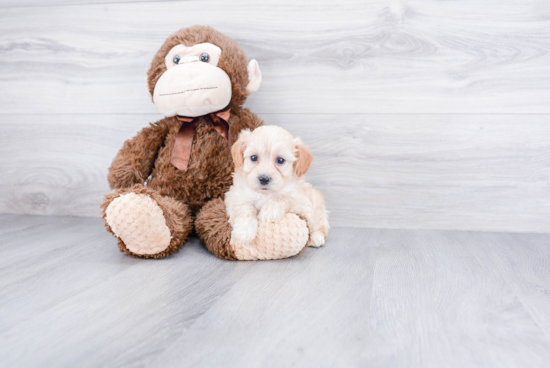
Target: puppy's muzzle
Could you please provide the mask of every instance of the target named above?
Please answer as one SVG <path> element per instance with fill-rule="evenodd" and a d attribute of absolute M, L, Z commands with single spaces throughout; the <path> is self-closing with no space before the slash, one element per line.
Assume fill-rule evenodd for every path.
<path fill-rule="evenodd" d="M 271 180 L 271 178 L 269 176 L 265 175 L 260 175 L 258 178 L 258 180 L 262 186 L 264 186 L 268 185 Z"/>

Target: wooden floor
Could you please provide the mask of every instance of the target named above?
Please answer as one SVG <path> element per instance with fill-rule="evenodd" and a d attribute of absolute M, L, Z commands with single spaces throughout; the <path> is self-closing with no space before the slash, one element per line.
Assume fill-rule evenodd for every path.
<path fill-rule="evenodd" d="M 135 366 L 158 367 L 180 366 L 287 367 L 383 366 L 400 367 L 547 367 L 550 360 L 550 234 L 524 234 L 335 228 L 323 249 L 309 249 L 293 259 L 267 262 L 234 262 L 221 260 L 208 253 L 195 237 L 174 256 L 158 261 L 132 258 L 118 252 L 115 241 L 104 229 L 100 219 L 92 218 L 0 215 L 0 360 L 2 367 L 62 367 Z"/>

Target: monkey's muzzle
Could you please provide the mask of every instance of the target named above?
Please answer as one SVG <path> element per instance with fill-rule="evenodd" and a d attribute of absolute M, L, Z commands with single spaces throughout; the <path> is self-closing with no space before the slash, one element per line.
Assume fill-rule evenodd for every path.
<path fill-rule="evenodd" d="M 169 69 L 160 77 L 155 86 L 153 96 L 153 100 L 160 113 L 166 117 L 170 117 L 178 115 L 192 117 L 202 116 L 223 109 L 229 104 L 232 94 L 231 82 L 229 77 L 221 68 L 199 61 L 195 61 L 175 66 Z"/>

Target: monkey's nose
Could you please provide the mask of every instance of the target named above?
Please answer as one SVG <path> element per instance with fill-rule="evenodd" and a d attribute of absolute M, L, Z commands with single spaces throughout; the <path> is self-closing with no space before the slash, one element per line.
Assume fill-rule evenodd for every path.
<path fill-rule="evenodd" d="M 271 178 L 269 176 L 265 175 L 260 175 L 258 178 L 259 181 L 261 185 L 266 185 L 270 182 Z"/>

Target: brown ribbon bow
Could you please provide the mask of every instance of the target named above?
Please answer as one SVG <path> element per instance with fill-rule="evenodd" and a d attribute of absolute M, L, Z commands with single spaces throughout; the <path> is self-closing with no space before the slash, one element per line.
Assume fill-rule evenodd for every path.
<path fill-rule="evenodd" d="M 182 125 L 177 135 L 172 153 L 171 162 L 175 167 L 184 172 L 187 170 L 189 163 L 194 134 L 197 126 L 197 118 L 177 116 L 178 120 L 183 121 Z M 229 142 L 229 147 L 232 144 L 230 131 L 228 122 L 230 117 L 230 108 L 228 108 L 223 110 L 205 115 L 207 121 L 209 121 L 216 131 Z"/>

